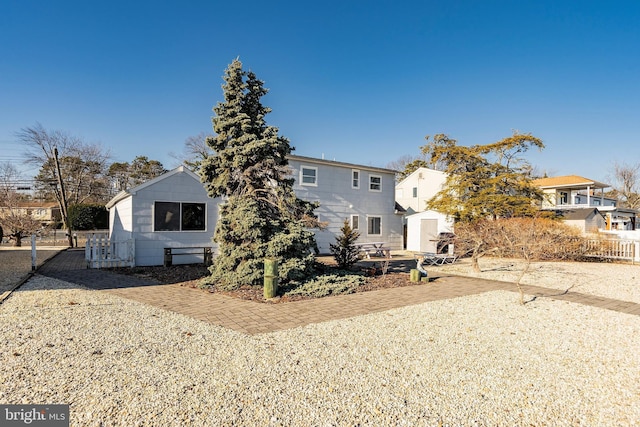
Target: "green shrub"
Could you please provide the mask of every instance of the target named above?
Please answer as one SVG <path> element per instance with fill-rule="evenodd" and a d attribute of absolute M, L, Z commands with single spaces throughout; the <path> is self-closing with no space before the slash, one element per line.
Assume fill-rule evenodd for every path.
<path fill-rule="evenodd" d="M 336 244 L 330 244 L 330 251 L 337 263 L 339 268 L 343 269 L 347 269 L 353 266 L 359 259 L 359 250 L 355 245 L 356 240 L 359 238 L 360 234 L 352 229 L 347 219 L 346 218 L 341 229 L 341 235 L 336 237 Z"/>
<path fill-rule="evenodd" d="M 78 204 L 69 206 L 69 216 L 71 223 L 71 228 L 75 230 L 85 230 L 106 229 L 109 227 L 108 222 L 108 212 L 105 206 L 97 204 Z"/>
<path fill-rule="evenodd" d="M 345 294 L 353 293 L 357 287 L 363 285 L 366 280 L 363 276 L 352 274 L 345 275 L 337 274 L 318 276 L 314 279 L 301 285 L 286 293 L 286 295 L 300 295 L 312 297 L 322 297 L 330 295 Z"/>

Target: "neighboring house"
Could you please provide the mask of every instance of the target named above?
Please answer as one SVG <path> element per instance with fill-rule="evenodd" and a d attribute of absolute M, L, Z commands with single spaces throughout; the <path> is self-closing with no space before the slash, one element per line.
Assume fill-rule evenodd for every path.
<path fill-rule="evenodd" d="M 49 227 L 58 225 L 62 219 L 62 217 L 58 203 L 54 202 L 37 202 L 25 201 L 20 203 L 11 209 L 18 215 L 30 216 L 41 223 L 43 227 Z M 0 207 L 0 217 L 10 208 L 4 207 Z"/>
<path fill-rule="evenodd" d="M 309 201 L 317 202 L 321 205 L 315 211 L 321 221 L 327 223 L 326 229 L 316 231 L 316 239 L 320 253 L 329 253 L 329 244 L 334 244 L 345 219 L 349 220 L 350 226 L 361 234 L 357 242 L 385 242 L 386 246 L 393 250 L 401 250 L 403 246 L 402 210 L 397 209 L 394 197 L 395 177 L 395 170 L 292 155 L 287 158 L 295 180 L 294 190 L 298 198 Z"/>
<path fill-rule="evenodd" d="M 605 216 L 595 207 L 585 208 L 565 209 L 557 211 L 559 216 L 560 216 L 565 224 L 573 226 L 580 229 L 584 233 L 593 233 L 605 228 L 606 224 Z"/>
<path fill-rule="evenodd" d="M 447 177 L 446 173 L 424 167 L 420 167 L 401 181 L 395 185 L 396 195 L 396 202 L 404 208 L 408 215 L 427 210 L 426 203 L 436 195 L 443 187 Z"/>
<path fill-rule="evenodd" d="M 440 233 L 451 233 L 453 229 L 453 220 L 445 215 L 435 211 L 427 210 L 426 204 L 444 187 L 447 177 L 446 173 L 432 169 L 421 167 L 396 184 L 396 202 L 406 210 L 404 221 L 405 247 L 408 251 L 425 252 L 437 252 Z"/>
<path fill-rule="evenodd" d="M 536 179 L 532 182 L 543 190 L 543 200 L 541 204 L 541 210 L 554 210 L 559 212 L 589 208 L 596 208 L 604 218 L 604 224 L 598 224 L 598 230 L 635 230 L 637 226 L 637 211 L 633 209 L 619 208 L 615 199 L 606 198 L 605 191 L 610 185 L 575 175 Z M 584 223 L 576 224 L 577 219 L 574 215 L 570 215 L 575 225 L 587 232 L 593 230 L 593 223 L 589 223 L 585 217 Z"/>
<path fill-rule="evenodd" d="M 109 211 L 110 240 L 120 241 L 135 239 L 135 265 L 141 266 L 162 265 L 164 260 L 164 249 L 184 247 L 212 247 L 215 254 L 215 244 L 211 241 L 218 218 L 218 204 L 220 199 L 213 199 L 209 197 L 198 176 L 182 165 L 175 169 L 136 187 L 119 193 L 106 206 Z M 173 264 L 199 262 L 190 256 L 181 256 L 174 259 Z"/>

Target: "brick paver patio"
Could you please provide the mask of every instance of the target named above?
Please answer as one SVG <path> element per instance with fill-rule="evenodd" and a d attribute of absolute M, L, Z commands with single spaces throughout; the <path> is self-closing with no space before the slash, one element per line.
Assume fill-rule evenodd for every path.
<path fill-rule="evenodd" d="M 149 281 L 126 275 L 122 275 L 107 271 L 87 269 L 83 260 L 84 252 L 80 250 L 67 250 L 58 255 L 39 268 L 38 273 L 145 303 L 248 334 L 257 334 L 293 328 L 310 324 L 378 312 L 400 307 L 496 290 L 505 290 L 517 292 L 516 286 L 512 283 L 457 276 L 442 276 L 424 284 L 308 300 L 275 304 L 247 301 L 174 284 L 168 285 L 159 285 Z M 588 305 L 640 316 L 640 304 L 572 292 L 564 292 L 553 289 L 524 285 L 525 294 Z"/>

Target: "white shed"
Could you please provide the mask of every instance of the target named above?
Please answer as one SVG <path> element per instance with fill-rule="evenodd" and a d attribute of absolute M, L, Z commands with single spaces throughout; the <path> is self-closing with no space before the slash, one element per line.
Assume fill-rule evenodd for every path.
<path fill-rule="evenodd" d="M 135 265 L 144 266 L 163 265 L 165 248 L 202 248 L 209 247 L 216 253 L 216 246 L 212 240 L 218 217 L 218 206 L 220 199 L 213 199 L 208 196 L 199 176 L 182 166 L 136 187 L 119 193 L 106 206 L 109 211 L 109 240 L 135 239 Z M 177 257 L 173 260 L 173 264 L 202 262 L 202 257 L 186 255 Z"/>
<path fill-rule="evenodd" d="M 431 210 L 429 210 L 410 215 L 406 217 L 407 236 L 407 250 L 415 252 L 428 252 L 437 253 L 437 245 L 440 233 L 452 233 L 454 225 L 453 220 L 444 214 Z"/>

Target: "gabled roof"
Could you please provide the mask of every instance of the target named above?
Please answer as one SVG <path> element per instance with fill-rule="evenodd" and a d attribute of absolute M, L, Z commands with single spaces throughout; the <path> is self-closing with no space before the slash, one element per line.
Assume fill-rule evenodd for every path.
<path fill-rule="evenodd" d="M 336 166 L 354 169 L 359 169 L 373 171 L 383 173 L 396 174 L 397 171 L 390 169 L 383 168 L 356 164 L 341 162 L 330 160 L 320 159 L 303 156 L 293 155 L 288 155 L 287 159 L 291 161 L 292 160 L 303 162 Z"/>
<path fill-rule="evenodd" d="M 15 208 L 21 208 L 44 209 L 59 209 L 59 206 L 57 202 L 49 202 L 27 201 L 20 201 L 15 204 Z"/>
<path fill-rule="evenodd" d="M 557 211 L 557 214 L 562 217 L 563 220 L 585 220 L 590 217 L 598 214 L 602 216 L 602 215 L 597 208 L 581 208 L 577 209 L 569 209 Z"/>
<path fill-rule="evenodd" d="M 396 213 L 405 213 L 407 212 L 405 208 L 400 205 L 399 203 L 395 202 L 395 208 Z"/>
<path fill-rule="evenodd" d="M 414 175 L 419 175 L 419 176 L 424 173 L 434 175 L 432 174 L 440 175 L 446 178 L 447 174 L 445 172 L 425 167 L 420 167 L 408 175 L 397 184 L 396 183 L 396 187 L 401 186 L 401 184 L 405 182 L 405 181 L 409 181 Z"/>
<path fill-rule="evenodd" d="M 109 209 L 122 200 L 135 194 L 139 191 L 145 188 L 155 184 L 177 174 L 181 173 L 185 173 L 192 178 L 198 182 L 200 182 L 200 177 L 183 165 L 182 165 L 166 173 L 148 181 L 130 189 L 122 191 L 115 196 L 105 205 L 107 209 Z"/>
<path fill-rule="evenodd" d="M 610 185 L 585 178 L 577 175 L 567 175 L 565 176 L 551 177 L 538 179 L 533 181 L 533 184 L 542 188 L 556 188 L 579 187 L 604 188 L 610 187 Z"/>

